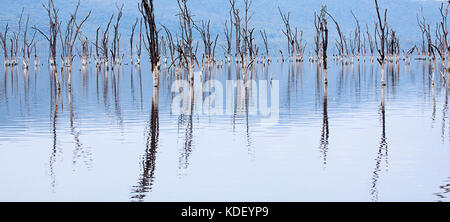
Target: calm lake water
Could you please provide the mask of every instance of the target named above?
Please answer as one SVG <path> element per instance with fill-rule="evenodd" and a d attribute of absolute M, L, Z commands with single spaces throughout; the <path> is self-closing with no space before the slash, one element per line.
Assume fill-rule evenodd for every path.
<path fill-rule="evenodd" d="M 254 104 L 258 95 L 234 91 L 236 99 L 231 103 L 232 113 L 217 114 L 198 111 L 198 104 L 206 95 L 197 92 L 189 104 L 193 106 L 192 115 L 182 115 L 171 111 L 172 100 L 176 94 L 170 91 L 175 79 L 165 71 L 161 75 L 159 88 L 153 88 L 153 80 L 149 65 L 145 63 L 139 67 L 124 65 L 113 72 L 97 71 L 93 63 L 84 69 L 79 63 L 74 63 L 71 91 L 64 82 L 60 94 L 56 93 L 47 63 L 24 74 L 20 66 L 16 69 L 0 67 L 0 201 L 448 201 L 450 194 L 450 127 L 448 105 L 449 90 L 436 73 L 436 84 L 432 86 L 428 62 L 414 61 L 408 66 L 403 63 L 387 66 L 385 88 L 380 85 L 381 74 L 379 65 L 366 61 L 343 67 L 330 62 L 327 88 L 317 66 L 308 62 L 296 64 L 273 62 L 268 68 L 257 64 L 252 74 L 252 80 L 279 80 L 279 117 L 274 119 L 249 111 L 249 104 Z M 226 80 L 241 78 L 235 64 L 213 68 L 211 78 L 226 84 Z M 208 80 L 205 73 L 202 80 L 196 79 L 197 83 Z"/>

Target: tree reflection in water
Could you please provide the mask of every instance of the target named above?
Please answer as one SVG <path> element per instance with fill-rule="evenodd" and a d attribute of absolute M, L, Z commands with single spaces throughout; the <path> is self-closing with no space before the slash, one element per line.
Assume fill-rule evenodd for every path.
<path fill-rule="evenodd" d="M 156 157 L 158 147 L 159 135 L 159 112 L 158 108 L 159 92 L 159 87 L 154 87 L 153 90 L 152 106 L 151 111 L 150 120 L 146 129 L 146 144 L 145 153 L 142 159 L 141 164 L 141 169 L 142 171 L 139 177 L 138 184 L 133 186 L 132 195 L 131 199 L 135 201 L 142 201 L 146 197 L 147 193 L 151 192 L 155 177 Z"/>

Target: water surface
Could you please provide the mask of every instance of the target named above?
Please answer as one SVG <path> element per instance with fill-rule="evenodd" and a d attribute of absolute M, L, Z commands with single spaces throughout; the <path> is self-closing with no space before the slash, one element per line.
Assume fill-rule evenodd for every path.
<path fill-rule="evenodd" d="M 94 64 L 84 68 L 78 63 L 74 64 L 71 91 L 64 82 L 60 94 L 55 90 L 53 81 L 46 64 L 24 73 L 21 68 L 0 68 L 0 200 L 5 201 L 332 201 L 448 201 L 450 177 L 450 121 L 448 117 L 448 87 L 436 75 L 436 84 L 432 86 L 428 62 L 414 61 L 410 64 L 389 65 L 386 72 L 387 86 L 381 87 L 380 66 L 367 61 L 345 66 L 331 64 L 328 73 L 328 87 L 323 84 L 323 75 L 316 65 L 308 62 L 294 64 L 274 62 L 267 68 L 257 64 L 252 73 L 252 80 L 279 80 L 279 118 L 274 120 L 250 111 L 249 105 L 256 101 L 257 96 L 250 93 L 240 94 L 232 105 L 234 113 L 214 114 L 199 111 L 196 105 L 206 94 L 197 93 L 189 103 L 193 106 L 192 115 L 182 115 L 171 112 L 173 75 L 163 70 L 159 88 L 153 88 L 153 80 L 149 65 L 145 63 L 140 67 L 125 65 L 112 71 L 97 71 Z M 232 64 L 212 70 L 212 78 L 225 84 L 226 80 L 242 78 L 239 69 Z M 204 75 L 202 81 L 209 79 Z"/>

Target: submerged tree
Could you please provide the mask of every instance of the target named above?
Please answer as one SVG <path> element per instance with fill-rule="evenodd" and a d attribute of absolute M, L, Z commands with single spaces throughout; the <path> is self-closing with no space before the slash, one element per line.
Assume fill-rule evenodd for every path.
<path fill-rule="evenodd" d="M 238 8 L 236 8 L 236 0 L 230 0 L 231 11 L 230 14 L 232 14 L 231 18 L 231 23 L 234 25 L 235 29 L 235 57 L 237 58 L 238 56 L 242 57 L 240 50 L 241 30 L 241 19 Z"/>
<path fill-rule="evenodd" d="M 146 34 L 145 32 L 147 42 L 143 41 L 149 54 L 152 67 L 152 71 L 154 76 L 159 76 L 160 68 L 160 57 L 158 31 L 156 27 L 155 19 L 154 10 L 153 0 L 142 0 L 141 4 L 139 4 L 139 10 L 143 18 L 145 26 Z"/>
<path fill-rule="evenodd" d="M 113 26 L 114 31 L 113 38 L 112 46 L 110 50 L 111 54 L 111 65 L 114 70 L 114 64 L 121 64 L 120 49 L 120 40 L 121 36 L 119 33 L 119 27 L 120 21 L 122 17 L 123 11 L 123 4 L 121 7 L 117 7 L 118 13 L 117 17 L 116 22 Z"/>
<path fill-rule="evenodd" d="M 26 25 L 25 23 L 25 28 L 23 36 L 23 45 L 22 49 L 23 61 L 23 67 L 24 69 L 28 69 L 31 55 L 35 40 L 36 32 L 36 30 L 33 34 L 31 41 L 28 41 L 27 38 L 28 28 L 29 20 L 29 16 L 27 16 Z"/>
<path fill-rule="evenodd" d="M 265 57 L 267 58 L 269 57 L 269 53 L 268 44 L 267 34 L 265 30 L 261 31 L 260 32 L 264 45 L 265 53 Z"/>
<path fill-rule="evenodd" d="M 386 85 L 385 80 L 385 75 L 384 77 L 385 71 L 384 72 L 385 54 L 385 47 L 387 31 L 386 28 L 387 20 L 386 22 L 387 13 L 387 9 L 385 9 L 384 13 L 384 17 L 383 21 L 381 16 L 380 11 L 377 0 L 373 0 L 375 1 L 376 11 L 377 12 L 379 32 L 377 32 L 377 27 L 375 30 L 375 38 L 379 37 L 378 38 L 379 42 L 379 44 L 378 44 L 376 38 L 375 40 L 376 45 L 379 56 L 379 58 L 377 59 L 381 66 L 382 77 L 381 82 L 382 80 L 382 85 Z"/>
<path fill-rule="evenodd" d="M 36 27 L 32 27 L 46 38 L 49 43 L 49 61 L 50 65 L 53 69 L 54 77 L 58 90 L 60 89 L 60 83 L 58 77 L 56 66 L 57 66 L 56 59 L 56 50 L 57 38 L 60 28 L 61 24 L 58 16 L 59 10 L 56 9 L 53 0 L 49 0 L 47 6 L 43 4 L 44 9 L 46 10 L 48 15 L 49 21 L 49 29 L 48 34 L 46 34 L 42 31 Z"/>
<path fill-rule="evenodd" d="M 341 30 L 341 29 L 338 22 L 337 21 L 329 12 L 325 11 L 328 16 L 332 19 L 335 24 L 337 32 L 338 32 L 339 40 L 336 40 L 336 47 L 338 51 L 339 57 L 341 59 L 343 59 L 345 55 L 344 49 L 345 45 L 345 37 Z"/>
<path fill-rule="evenodd" d="M 139 19 L 136 19 L 136 22 L 132 25 L 132 29 L 130 37 L 130 60 L 132 65 L 133 63 L 133 52 L 134 46 L 133 41 L 134 43 L 134 37 L 135 29 L 139 21 Z"/>
<path fill-rule="evenodd" d="M 184 64 L 185 69 L 189 71 L 189 81 L 193 84 L 194 76 L 194 71 L 193 71 L 195 63 L 199 64 L 198 63 L 196 55 L 198 47 L 198 43 L 194 48 L 194 41 L 193 36 L 192 29 L 194 25 L 194 22 L 192 18 L 192 14 L 187 5 L 187 0 L 177 0 L 180 12 L 178 15 L 179 19 L 179 24 L 181 35 L 181 40 L 178 41 L 177 46 L 177 50 L 179 59 L 181 64 Z"/>
<path fill-rule="evenodd" d="M 315 14 L 316 38 L 316 53 L 317 59 L 321 58 L 324 70 L 327 70 L 327 59 L 328 37 L 328 30 L 326 17 L 327 11 L 326 6 L 322 6 L 320 15 Z M 325 83 L 327 83 L 327 80 L 325 75 Z M 321 52 L 321 55 L 319 56 L 318 52 Z"/>
<path fill-rule="evenodd" d="M 447 6 L 444 7 L 444 3 L 441 3 L 440 8 L 441 21 L 436 25 L 436 39 L 435 44 L 431 44 L 431 45 L 435 50 L 438 54 L 440 58 L 442 66 L 445 70 L 440 74 L 442 74 L 442 78 L 444 78 L 446 73 L 447 75 L 450 70 L 450 60 L 449 62 L 450 54 L 450 49 L 448 41 L 448 29 L 447 25 L 448 9 L 450 5 L 450 1 L 449 3 L 448 1 Z M 445 63 L 446 58 L 447 60 L 447 66 Z"/>
<path fill-rule="evenodd" d="M 5 66 L 9 66 L 10 64 L 9 65 L 8 53 L 7 40 L 8 28 L 9 28 L 7 23 L 5 27 L 4 33 L 0 33 L 0 45 L 2 46 L 4 55 L 4 64 Z"/>
<path fill-rule="evenodd" d="M 59 28 L 59 32 L 60 36 L 62 49 L 61 50 L 61 58 L 64 66 L 72 67 L 72 63 L 74 58 L 73 51 L 74 46 L 78 38 L 81 28 L 86 21 L 89 17 L 91 13 L 91 11 L 89 11 L 88 15 L 84 17 L 84 19 L 78 24 L 76 20 L 78 11 L 80 5 L 80 1 L 79 0 L 74 11 L 75 12 L 70 15 L 70 19 L 67 23 L 65 31 L 63 36 L 63 34 L 61 28 Z"/>
<path fill-rule="evenodd" d="M 224 34 L 226 38 L 226 43 L 227 41 L 226 47 L 224 47 L 225 53 L 227 54 L 225 54 L 228 59 L 230 59 L 232 51 L 232 43 L 233 27 L 231 13 L 232 15 L 231 9 L 230 12 L 230 28 L 228 28 L 228 24 L 226 23 L 229 21 L 225 21 L 224 28 Z"/>
<path fill-rule="evenodd" d="M 282 12 L 280 8 L 278 8 L 279 12 L 284 24 L 285 28 L 282 32 L 286 37 L 288 45 L 287 43 L 287 46 L 289 58 L 293 53 L 294 47 L 293 32 L 291 28 L 290 21 L 290 13 L 288 12 L 287 14 Z"/>
<path fill-rule="evenodd" d="M 201 37 L 204 44 L 204 58 L 206 61 L 206 63 L 209 63 L 215 60 L 215 49 L 217 42 L 218 36 L 220 35 L 216 35 L 215 40 L 211 40 L 210 27 L 210 20 L 206 21 L 208 22 L 202 21 L 202 25 L 200 26 L 194 24 L 195 27 L 198 31 Z"/>
<path fill-rule="evenodd" d="M 300 62 L 303 61 L 303 55 L 306 47 L 306 43 L 303 43 L 303 31 L 298 32 L 298 28 L 292 28 L 290 22 L 290 13 L 283 13 L 280 8 L 278 8 L 279 12 L 280 15 L 283 21 L 285 28 L 282 32 L 286 37 L 288 44 L 288 55 L 289 59 L 293 57 L 295 54 L 295 60 Z M 300 35 L 297 34 L 300 33 Z"/>

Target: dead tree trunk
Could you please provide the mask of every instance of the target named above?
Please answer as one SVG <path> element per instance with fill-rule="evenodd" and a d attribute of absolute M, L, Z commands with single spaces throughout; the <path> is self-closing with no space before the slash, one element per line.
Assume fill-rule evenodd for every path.
<path fill-rule="evenodd" d="M 195 63 L 199 64 L 196 57 L 197 48 L 198 50 L 198 42 L 194 50 L 193 42 L 192 27 L 195 25 L 192 19 L 192 15 L 187 5 L 187 0 L 177 0 L 180 12 L 179 17 L 181 37 L 181 41 L 178 47 L 178 51 L 180 55 L 179 58 L 184 60 L 186 70 L 188 70 L 189 74 L 189 80 L 193 85 L 194 75 L 194 71 L 193 71 Z"/>
<path fill-rule="evenodd" d="M 242 37 L 243 41 L 241 53 L 243 54 L 243 59 L 247 60 L 247 56 L 248 54 L 250 37 L 249 36 L 249 29 L 248 24 L 252 16 L 249 13 L 249 12 L 252 2 L 251 0 L 244 0 L 244 20 L 241 34 L 243 35 Z"/>
<path fill-rule="evenodd" d="M 304 42 L 303 37 L 303 32 L 304 31 L 300 30 L 300 34 L 298 38 L 298 32 L 296 27 L 295 29 L 295 34 L 293 35 L 294 45 L 295 45 L 294 49 L 296 53 L 296 61 L 299 62 L 303 62 L 303 58 L 307 43 L 302 43 Z"/>
<path fill-rule="evenodd" d="M 420 31 L 422 35 L 422 46 L 420 51 L 423 57 L 424 56 L 425 58 L 426 54 L 425 39 L 427 37 L 425 36 L 426 30 L 426 25 L 425 16 L 423 16 L 423 10 L 421 7 L 422 19 L 419 19 L 419 15 L 417 13 L 417 24 L 419 27 Z"/>
<path fill-rule="evenodd" d="M 116 22 L 113 26 L 114 31 L 113 38 L 112 46 L 110 52 L 111 50 L 111 66 L 113 70 L 114 68 L 114 66 L 121 63 L 120 58 L 120 40 L 121 36 L 119 33 L 119 27 L 120 21 L 122 17 L 123 5 L 119 8 L 118 6 L 118 13 L 117 17 Z"/>
<path fill-rule="evenodd" d="M 232 35 L 233 31 L 232 26 L 232 19 L 231 21 L 230 19 L 231 26 L 229 30 L 228 28 L 227 21 L 225 21 L 224 30 L 224 34 L 226 38 L 227 44 L 225 49 L 226 57 L 229 59 L 231 55 L 232 47 Z M 229 18 L 231 19 L 231 17 Z"/>
<path fill-rule="evenodd" d="M 49 0 L 47 6 L 43 5 L 44 8 L 47 12 L 49 20 L 49 30 L 48 34 L 46 34 L 38 28 L 34 27 L 33 28 L 46 38 L 49 43 L 49 62 L 51 66 L 51 70 L 53 70 L 55 80 L 58 90 L 60 89 L 60 83 L 58 77 L 57 70 L 56 65 L 57 67 L 56 60 L 56 50 L 57 38 L 59 31 L 61 25 L 58 19 L 58 12 L 59 12 L 55 7 L 53 0 Z"/>
<path fill-rule="evenodd" d="M 314 50 L 315 58 L 318 62 L 319 61 L 321 46 L 321 39 L 320 22 L 321 16 L 316 14 L 316 12 L 314 12 L 314 19 L 315 33 L 314 40 L 315 46 Z"/>
<path fill-rule="evenodd" d="M 339 55 L 339 56 L 341 60 L 344 56 L 344 46 L 345 36 L 343 34 L 337 21 L 330 13 L 326 12 L 326 13 L 333 21 L 335 23 L 337 32 L 338 32 L 339 40 L 336 40 L 336 45 Z"/>
<path fill-rule="evenodd" d="M 27 16 L 26 24 L 25 26 L 23 38 L 23 46 L 22 50 L 23 60 L 23 67 L 24 69 L 28 69 L 29 67 L 30 59 L 34 42 L 35 41 L 36 31 L 34 33 L 30 42 L 27 39 L 28 28 L 29 20 L 29 16 Z"/>
<path fill-rule="evenodd" d="M 166 37 L 168 42 L 169 51 L 171 59 L 171 66 L 170 64 L 169 68 L 174 64 L 176 59 L 175 60 L 176 44 L 175 46 L 174 41 L 171 33 L 169 29 L 166 27 L 162 25 L 166 33 Z"/>
<path fill-rule="evenodd" d="M 278 8 L 279 12 L 284 24 L 285 28 L 285 30 L 282 30 L 283 34 L 286 36 L 287 42 L 288 55 L 290 58 L 293 53 L 291 52 L 294 50 L 290 49 L 293 47 L 294 43 L 292 31 L 290 24 L 290 14 L 289 12 L 286 14 L 283 13 L 280 8 Z"/>
<path fill-rule="evenodd" d="M 382 85 L 386 85 L 385 80 L 384 72 L 385 52 L 386 32 L 386 25 L 387 9 L 385 9 L 384 14 L 384 20 L 382 20 L 382 18 L 380 14 L 380 11 L 377 0 L 375 0 L 375 4 L 376 8 L 380 33 L 378 36 L 379 42 L 381 44 L 377 44 L 377 49 L 379 56 L 379 58 L 377 59 L 381 66 L 382 77 L 381 82 L 382 80 Z M 377 33 L 375 31 L 375 38 L 377 37 Z M 380 46 L 378 49 L 378 45 Z"/>
<path fill-rule="evenodd" d="M 374 46 L 372 36 L 370 34 L 369 29 L 367 23 L 366 26 L 366 33 L 369 46 L 370 53 L 372 60 L 373 58 Z"/>
<path fill-rule="evenodd" d="M 149 54 L 152 66 L 152 71 L 154 76 L 154 80 L 159 79 L 160 67 L 160 60 L 158 31 L 156 27 L 155 19 L 154 10 L 153 0 L 142 0 L 141 4 L 139 5 L 139 9 L 143 17 L 144 22 L 146 30 L 147 47 L 146 47 Z M 154 86 L 158 86 L 158 81 L 154 82 Z"/>
<path fill-rule="evenodd" d="M 322 6 L 319 22 L 320 26 L 321 39 L 322 53 L 322 61 L 324 70 L 327 70 L 327 57 L 328 37 L 328 32 L 326 16 L 327 11 L 326 6 Z M 325 74 L 325 83 L 327 83 L 327 79 Z"/>
<path fill-rule="evenodd" d="M 214 41 L 211 40 L 210 27 L 210 21 L 208 20 L 207 22 L 203 21 L 202 22 L 202 26 L 200 27 L 194 24 L 195 29 L 196 28 L 200 35 L 204 44 L 204 57 L 206 61 L 206 63 L 209 63 L 213 61 L 214 60 L 213 56 L 213 52 L 212 50 L 214 45 L 215 45 L 218 35 Z"/>
<path fill-rule="evenodd" d="M 265 30 L 262 31 L 260 31 L 262 39 L 263 39 L 264 47 L 265 51 L 265 55 L 268 60 L 269 54 L 268 45 L 267 34 Z"/>
<path fill-rule="evenodd" d="M 104 63 L 106 69 L 108 69 L 109 57 L 108 43 L 109 41 L 109 30 L 112 20 L 114 17 L 114 15 L 113 14 L 110 18 L 106 28 L 103 34 L 101 42 L 102 55 L 102 59 Z"/>
<path fill-rule="evenodd" d="M 21 34 L 22 22 L 22 20 L 24 9 L 23 7 L 22 10 L 18 24 L 18 30 L 17 32 L 13 32 L 13 37 L 10 39 L 11 43 L 11 48 L 10 52 L 11 58 L 11 65 L 15 66 L 18 65 L 17 59 L 17 55 L 19 46 L 19 38 Z"/>
<path fill-rule="evenodd" d="M 447 72 L 450 67 L 450 49 L 448 41 L 448 29 L 447 25 L 448 9 L 450 5 L 450 2 L 448 1 L 446 6 L 444 10 L 444 3 L 441 3 L 440 11 L 441 17 L 442 19 L 440 23 L 442 35 L 442 45 L 444 57 L 445 57 L 445 53 L 447 53 Z"/>
<path fill-rule="evenodd" d="M 67 24 L 64 34 L 64 36 L 62 35 L 62 31 L 63 30 L 59 29 L 59 33 L 61 42 L 62 49 L 61 50 L 61 58 L 64 66 L 68 66 L 70 70 L 71 66 L 72 68 L 72 63 L 74 58 L 73 51 L 74 46 L 78 38 L 81 28 L 86 21 L 89 17 L 91 13 L 91 11 L 89 11 L 88 15 L 83 19 L 79 25 L 78 25 L 76 20 L 78 11 L 80 5 L 80 1 L 78 1 L 74 13 L 69 16 L 71 16 Z"/>
<path fill-rule="evenodd" d="M 232 21 L 233 24 L 235 28 L 235 42 L 236 40 L 235 47 L 235 58 L 237 59 L 239 55 L 241 58 L 241 60 L 243 56 L 240 50 L 241 48 L 240 42 L 241 38 L 241 18 L 239 13 L 239 9 L 235 8 L 236 0 L 230 0 L 231 10 L 233 14 L 234 21 Z"/>
<path fill-rule="evenodd" d="M 132 29 L 130 37 L 130 54 L 131 66 L 133 63 L 133 52 L 134 44 L 133 46 L 134 37 L 135 29 L 138 22 L 138 19 L 136 19 L 136 22 L 132 25 Z"/>
<path fill-rule="evenodd" d="M 4 33 L 0 33 L 0 45 L 2 46 L 4 55 L 4 64 L 5 66 L 9 66 L 9 62 L 8 55 L 7 40 L 8 28 L 9 28 L 7 23 L 5 27 Z"/>
<path fill-rule="evenodd" d="M 356 27 L 354 33 L 354 46 L 355 50 L 357 53 L 358 61 L 361 54 L 361 30 L 360 23 L 356 16 L 354 14 L 352 10 L 351 13 L 353 17 L 354 18 L 356 23 Z"/>
<path fill-rule="evenodd" d="M 82 37 L 80 33 L 79 38 L 79 39 L 81 47 L 81 52 L 80 56 L 81 60 L 83 66 L 87 65 L 89 57 L 90 57 L 89 46 L 89 41 L 87 37 Z"/>

